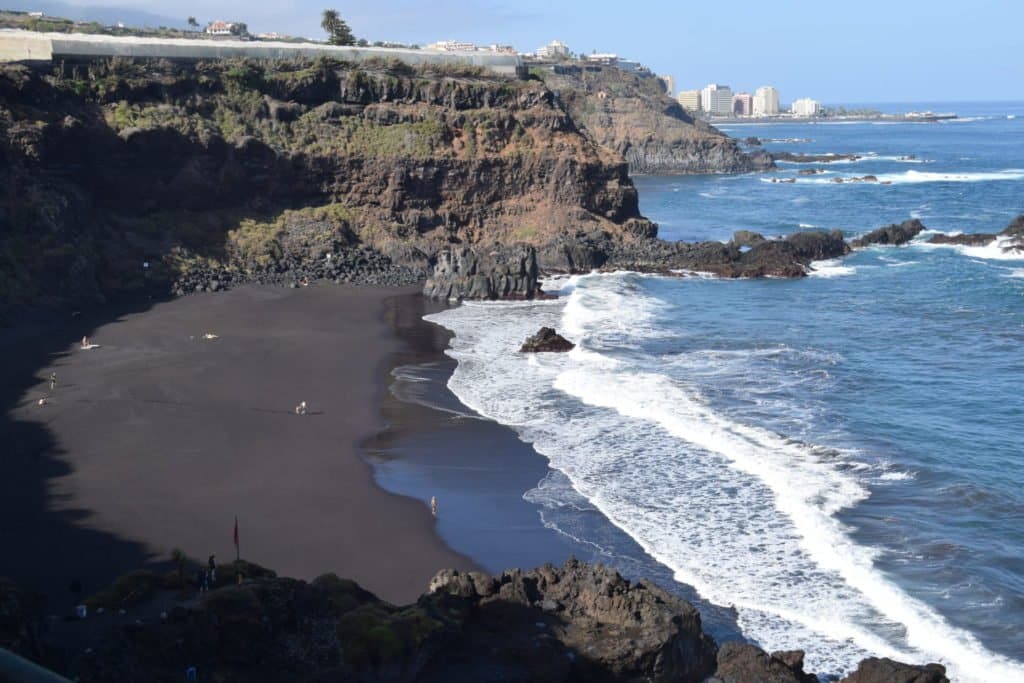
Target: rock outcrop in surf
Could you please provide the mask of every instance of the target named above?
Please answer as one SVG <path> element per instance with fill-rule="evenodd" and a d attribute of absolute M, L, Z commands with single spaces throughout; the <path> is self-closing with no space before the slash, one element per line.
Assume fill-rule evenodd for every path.
<path fill-rule="evenodd" d="M 1008 226 L 998 233 L 964 233 L 952 235 L 946 234 L 935 234 L 928 238 L 928 244 L 968 246 L 987 246 L 999 240 L 1002 251 L 1024 250 L 1024 213 L 1016 217 Z"/>
<path fill-rule="evenodd" d="M 924 230 L 925 226 L 917 219 L 911 219 L 898 224 L 894 224 L 874 230 L 852 241 L 853 248 L 861 248 L 872 245 L 901 245 L 909 242 Z"/>
<path fill-rule="evenodd" d="M 539 331 L 525 340 L 520 349 L 521 353 L 563 352 L 567 352 L 575 348 L 575 344 L 566 339 L 552 328 L 546 327 L 542 327 Z"/>

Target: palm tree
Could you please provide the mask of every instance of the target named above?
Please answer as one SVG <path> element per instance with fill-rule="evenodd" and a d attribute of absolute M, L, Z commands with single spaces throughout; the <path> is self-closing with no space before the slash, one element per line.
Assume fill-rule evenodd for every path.
<path fill-rule="evenodd" d="M 341 21 L 339 13 L 335 10 L 331 9 L 324 9 L 322 15 L 321 28 L 331 37 L 332 37 L 338 25 Z"/>
<path fill-rule="evenodd" d="M 193 16 L 188 16 L 187 22 L 190 27 L 194 29 L 198 29 L 199 25 L 197 19 Z"/>
<path fill-rule="evenodd" d="M 333 45 L 353 45 L 356 41 L 355 37 L 346 22 L 342 20 L 338 12 L 332 9 L 325 9 L 322 14 L 321 26 L 328 34 L 328 42 Z"/>

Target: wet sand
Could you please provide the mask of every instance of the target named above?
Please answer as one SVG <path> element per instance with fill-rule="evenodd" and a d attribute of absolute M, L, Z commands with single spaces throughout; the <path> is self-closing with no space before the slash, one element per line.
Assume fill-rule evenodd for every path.
<path fill-rule="evenodd" d="M 242 557 L 288 576 L 308 579 L 329 571 L 353 579 L 388 600 L 407 603 L 423 592 L 432 575 L 442 567 L 473 568 L 473 562 L 447 548 L 434 531 L 434 521 L 424 503 L 379 489 L 357 446 L 383 427 L 379 407 L 392 357 L 405 343 L 390 331 L 395 318 L 415 314 L 402 312 L 410 291 L 321 285 L 303 289 L 244 287 L 225 293 L 185 297 L 106 320 L 102 314 L 74 318 L 59 326 L 9 330 L 0 336 L 5 415 L 0 432 L 5 447 L 0 458 L 0 573 L 50 595 L 61 595 L 73 579 L 80 579 L 87 594 L 128 569 L 163 560 L 174 546 L 201 560 L 213 552 L 222 562 L 233 558 L 232 525 L 238 515 Z M 85 332 L 100 348 L 82 352 L 75 341 Z M 57 390 L 50 393 L 44 379 L 54 370 L 59 374 Z M 306 400 L 310 414 L 296 417 L 293 408 Z M 48 395 L 46 407 L 35 403 Z"/>

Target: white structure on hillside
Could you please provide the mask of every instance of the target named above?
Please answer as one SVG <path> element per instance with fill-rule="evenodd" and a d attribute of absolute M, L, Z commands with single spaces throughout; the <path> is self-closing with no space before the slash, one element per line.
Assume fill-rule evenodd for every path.
<path fill-rule="evenodd" d="M 0 64 L 7 62 L 53 63 L 62 61 L 116 57 L 146 59 L 180 59 L 197 60 L 250 58 L 263 60 L 308 59 L 325 56 L 343 61 L 398 60 L 411 65 L 429 64 L 440 65 L 478 66 L 511 78 L 521 75 L 523 62 L 518 55 L 497 53 L 488 51 L 462 52 L 429 51 L 420 49 L 337 46 L 314 42 L 294 43 L 270 41 L 214 40 L 197 40 L 193 38 L 156 38 L 86 34 L 45 33 L 14 30 L 0 30 Z"/>
<path fill-rule="evenodd" d="M 668 75 L 664 76 L 659 76 L 660 80 L 665 84 L 666 92 L 669 97 L 673 97 L 676 90 L 676 82 L 674 76 Z"/>
<path fill-rule="evenodd" d="M 701 107 L 703 111 L 711 115 L 718 115 L 727 116 L 732 113 L 732 91 L 729 86 L 717 84 L 710 84 L 701 90 Z"/>
<path fill-rule="evenodd" d="M 791 106 L 791 112 L 794 116 L 805 117 L 812 117 L 821 114 L 821 104 L 810 98 L 803 98 L 794 101 Z"/>
<path fill-rule="evenodd" d="M 753 99 L 753 116 L 777 116 L 779 113 L 779 99 L 778 92 L 773 86 L 763 86 L 756 89 Z"/>
<path fill-rule="evenodd" d="M 427 45 L 426 49 L 430 50 L 452 52 L 472 52 L 477 50 L 477 46 L 472 43 L 450 40 L 440 41 Z"/>
<path fill-rule="evenodd" d="M 236 30 L 236 24 L 232 22 L 227 22 L 220 20 L 210 21 L 205 30 L 205 33 L 211 35 L 233 35 Z"/>
<path fill-rule="evenodd" d="M 567 59 L 570 55 L 570 50 L 566 44 L 558 40 L 552 40 L 549 44 L 537 49 L 535 53 L 536 57 L 540 59 Z"/>
<path fill-rule="evenodd" d="M 692 113 L 699 113 L 701 110 L 701 91 L 697 90 L 684 90 L 679 92 L 677 99 L 678 103 L 685 109 Z"/>
<path fill-rule="evenodd" d="M 619 60 L 618 55 L 613 53 L 594 53 L 587 56 L 586 59 L 588 62 L 595 63 L 607 66 L 616 66 Z"/>

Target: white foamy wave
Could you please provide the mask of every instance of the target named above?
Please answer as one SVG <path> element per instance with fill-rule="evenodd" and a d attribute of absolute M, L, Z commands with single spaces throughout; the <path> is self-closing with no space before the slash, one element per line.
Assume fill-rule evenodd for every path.
<path fill-rule="evenodd" d="M 874 568 L 875 550 L 856 544 L 835 514 L 865 499 L 873 468 L 836 449 L 802 442 L 721 412 L 694 384 L 686 372 L 675 375 L 669 364 L 700 368 L 705 361 L 724 362 L 729 373 L 742 371 L 742 353 L 681 349 L 671 362 L 630 351 L 657 328 L 672 306 L 652 296 L 633 275 L 595 275 L 581 278 L 571 296 L 555 305 L 469 304 L 428 317 L 455 332 L 450 353 L 459 363 L 448 385 L 468 407 L 514 428 L 570 480 L 572 488 L 651 555 L 713 603 L 735 606 L 741 628 L 768 650 L 807 646 L 808 669 L 840 674 L 868 653 L 912 661 L 943 661 L 956 681 L 1024 680 L 1024 666 L 986 650 L 971 634 L 957 629 Z M 519 343 L 542 324 L 558 328 L 579 345 L 569 354 L 525 355 L 516 353 Z M 789 357 L 792 349 L 756 349 L 756 358 Z"/>
<path fill-rule="evenodd" d="M 914 157 L 895 155 L 872 155 L 866 158 L 869 160 L 879 160 L 900 163 L 918 164 L 931 163 L 931 161 Z"/>
<path fill-rule="evenodd" d="M 812 229 L 818 227 L 814 225 L 807 223 L 800 223 L 799 222 L 798 227 L 802 229 Z"/>
<path fill-rule="evenodd" d="M 1000 261 L 1024 261 L 1024 249 L 1014 244 L 1012 238 L 1004 236 L 997 236 L 995 240 L 986 245 L 978 246 L 972 246 L 949 244 L 932 244 L 927 242 L 914 240 L 911 244 L 918 248 L 929 249 L 951 249 L 971 258 L 989 261 L 993 260 Z M 945 234 L 958 235 L 963 233 L 953 231 Z M 934 235 L 939 231 L 927 231 Z"/>
<path fill-rule="evenodd" d="M 916 477 L 915 473 L 907 471 L 891 471 L 889 472 L 885 472 L 878 478 L 885 481 L 905 481 L 912 480 Z"/>
<path fill-rule="evenodd" d="M 812 277 L 819 277 L 830 278 L 851 275 L 857 272 L 856 267 L 843 264 L 842 259 L 833 259 L 817 261 L 811 263 L 811 271 L 807 274 Z"/>
<path fill-rule="evenodd" d="M 877 181 L 858 180 L 864 176 L 849 175 L 832 178 L 812 177 L 795 177 L 796 184 L 844 186 L 848 185 L 865 186 L 881 186 L 905 184 L 938 183 L 965 183 L 1007 181 L 1018 181 L 1024 179 L 1024 169 L 1008 169 L 996 172 L 976 172 L 954 173 L 930 172 L 911 170 L 900 173 L 889 173 L 873 174 Z M 762 182 L 772 182 L 772 178 L 760 178 Z M 835 181 L 842 178 L 842 184 Z"/>
<path fill-rule="evenodd" d="M 1003 277 L 1014 278 L 1024 278 L 1024 268 L 1018 268 L 1013 270 Z"/>

